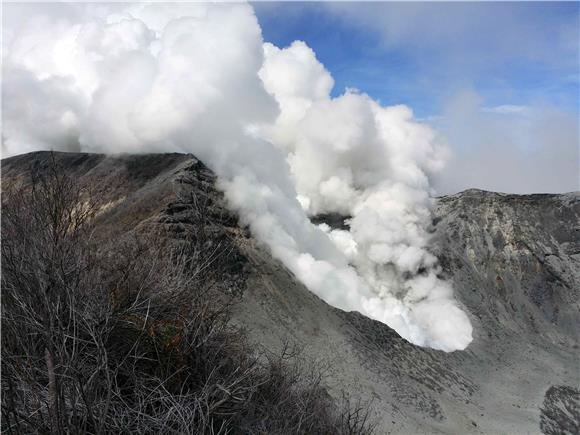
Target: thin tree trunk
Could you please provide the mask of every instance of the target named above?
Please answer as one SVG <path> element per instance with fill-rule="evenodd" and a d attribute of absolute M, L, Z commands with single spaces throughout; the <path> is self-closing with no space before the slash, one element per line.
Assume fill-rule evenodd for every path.
<path fill-rule="evenodd" d="M 57 408 L 57 393 L 56 378 L 54 368 L 54 364 L 52 354 L 47 347 L 45 350 L 45 360 L 47 368 L 48 380 L 48 402 L 51 426 L 51 433 L 58 433 Z"/>

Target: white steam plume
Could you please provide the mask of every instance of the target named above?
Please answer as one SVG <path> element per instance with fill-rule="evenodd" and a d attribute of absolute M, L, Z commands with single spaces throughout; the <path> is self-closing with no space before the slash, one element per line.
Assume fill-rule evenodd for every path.
<path fill-rule="evenodd" d="M 406 106 L 383 107 L 366 95 L 350 91 L 335 99 L 329 96 L 334 81 L 306 44 L 297 41 L 284 50 L 263 42 L 259 25 L 250 5 L 185 3 L 171 6 L 160 4 L 74 6 L 74 13 L 55 16 L 35 9 L 33 5 L 8 5 L 6 14 L 23 17 L 6 32 L 4 56 L 3 154 L 7 155 L 43 148 L 108 152 L 188 151 L 197 155 L 215 171 L 228 200 L 255 235 L 312 291 L 331 304 L 346 310 L 355 310 L 385 323 L 414 343 L 449 351 L 465 348 L 471 340 L 471 326 L 467 316 L 455 303 L 450 285 L 437 277 L 437 260 L 427 251 L 431 201 L 428 174 L 442 167 L 446 152 L 431 129 L 414 121 L 412 113 Z M 308 215 L 332 211 L 351 216 L 349 231 L 311 225 Z"/>

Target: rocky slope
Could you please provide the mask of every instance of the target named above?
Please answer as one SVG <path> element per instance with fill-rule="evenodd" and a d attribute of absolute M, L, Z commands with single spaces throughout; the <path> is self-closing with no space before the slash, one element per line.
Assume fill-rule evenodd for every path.
<path fill-rule="evenodd" d="M 433 218 L 433 250 L 441 261 L 444 275 L 453 281 L 457 298 L 470 314 L 474 329 L 474 340 L 467 350 L 450 354 L 412 346 L 386 326 L 357 314 L 334 309 L 311 293 L 241 227 L 215 187 L 215 175 L 193 156 L 176 154 L 106 157 L 101 155 L 55 153 L 55 157 L 64 169 L 91 187 L 100 204 L 100 230 L 115 233 L 144 229 L 164 228 L 171 237 L 179 238 L 186 232 L 193 233 L 216 245 L 226 241 L 231 245 L 227 269 L 219 286 L 241 296 L 234 318 L 256 342 L 275 348 L 287 339 L 306 346 L 307 353 L 328 363 L 328 388 L 334 396 L 345 390 L 364 400 L 372 400 L 378 423 L 378 433 L 579 433 L 580 414 L 578 328 L 580 321 L 580 194 L 515 196 L 472 190 L 437 199 Z M 2 189 L 26 181 L 30 167 L 45 167 L 51 154 L 39 152 L 2 160 Z M 337 220 L 336 216 L 322 218 Z"/>

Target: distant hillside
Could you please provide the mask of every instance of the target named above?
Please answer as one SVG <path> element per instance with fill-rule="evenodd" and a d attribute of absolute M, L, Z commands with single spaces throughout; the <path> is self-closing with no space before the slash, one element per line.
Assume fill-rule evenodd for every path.
<path fill-rule="evenodd" d="M 578 328 L 580 324 L 580 193 L 553 195 L 509 195 L 473 190 L 436 199 L 433 221 L 433 250 L 443 266 L 442 274 L 453 281 L 457 300 L 468 310 L 474 329 L 474 342 L 464 351 L 446 353 L 412 346 L 385 325 L 355 313 L 345 313 L 326 304 L 297 281 L 290 272 L 240 226 L 236 216 L 228 210 L 211 171 L 192 155 L 172 154 L 106 156 L 89 154 L 55 153 L 57 159 L 70 174 L 92 188 L 99 204 L 98 225 L 101 231 L 119 235 L 136 229 L 151 231 L 161 228 L 174 239 L 201 231 L 200 213 L 204 216 L 203 235 L 210 244 L 227 239 L 232 245 L 228 268 L 218 285 L 243 296 L 234 313 L 234 320 L 245 329 L 250 339 L 275 349 L 285 339 L 305 345 L 308 354 L 329 363 L 328 388 L 337 397 L 342 389 L 364 400 L 372 400 L 379 422 L 377 433 L 539 433 L 579 433 L 580 384 Z M 46 166 L 50 153 L 38 152 L 2 160 L 2 185 L 27 182 L 29 168 Z"/>

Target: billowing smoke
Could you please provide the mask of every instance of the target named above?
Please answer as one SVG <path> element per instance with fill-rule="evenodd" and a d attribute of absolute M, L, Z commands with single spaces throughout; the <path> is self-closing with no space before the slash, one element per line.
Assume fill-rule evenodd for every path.
<path fill-rule="evenodd" d="M 5 34 L 4 69 L 3 155 L 48 148 L 116 153 L 120 152 L 183 151 L 194 153 L 217 172 L 221 189 L 258 240 L 264 243 L 308 288 L 329 303 L 345 310 L 355 310 L 385 323 L 411 342 L 448 351 L 465 348 L 470 342 L 472 330 L 467 316 L 454 301 L 450 284 L 438 278 L 437 259 L 428 252 L 431 198 L 428 175 L 442 168 L 447 152 L 432 129 L 413 120 L 412 110 L 404 106 L 384 107 L 364 94 L 349 89 L 339 98 L 330 98 L 334 80 L 307 45 L 298 41 L 283 50 L 263 41 L 259 25 L 250 5 L 189 3 L 169 6 L 161 4 L 71 6 L 69 13 L 50 14 L 30 6 L 8 5 L 22 19 Z M 308 215 L 335 213 L 350 217 L 348 230 L 312 225 Z"/>

